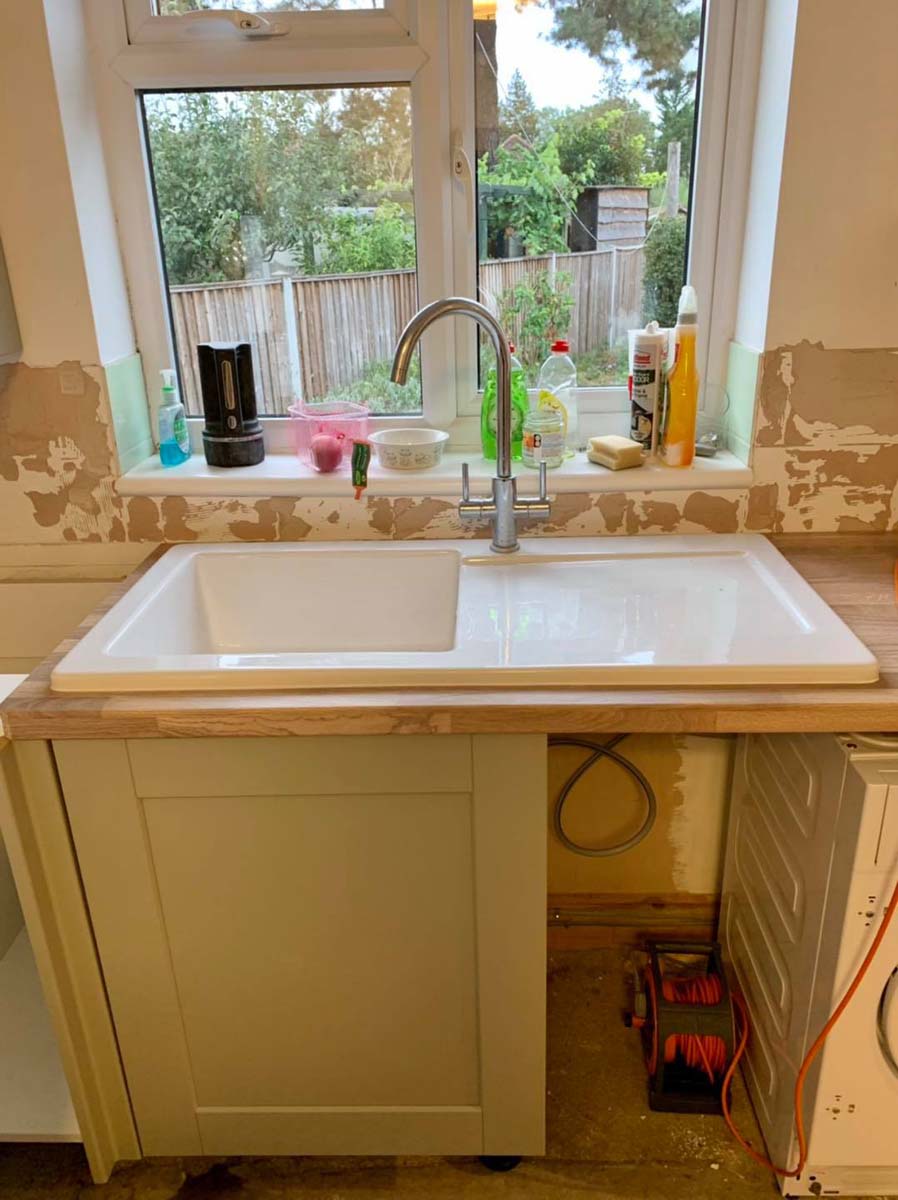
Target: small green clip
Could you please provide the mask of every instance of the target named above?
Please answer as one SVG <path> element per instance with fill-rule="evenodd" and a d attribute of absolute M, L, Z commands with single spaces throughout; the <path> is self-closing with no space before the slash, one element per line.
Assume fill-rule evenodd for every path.
<path fill-rule="evenodd" d="M 360 499 L 368 481 L 367 474 L 371 456 L 371 448 L 369 443 L 361 441 L 354 441 L 351 460 L 352 476 L 352 482 L 355 489 L 355 499 Z"/>

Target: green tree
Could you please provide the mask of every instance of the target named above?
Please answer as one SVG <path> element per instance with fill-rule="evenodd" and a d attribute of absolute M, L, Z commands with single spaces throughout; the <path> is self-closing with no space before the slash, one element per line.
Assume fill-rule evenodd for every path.
<path fill-rule="evenodd" d="M 244 278 L 245 259 L 240 237 L 240 215 L 253 211 L 254 204 L 244 148 L 243 118 L 234 106 L 209 93 L 190 93 L 175 97 L 148 95 L 145 104 L 154 178 L 168 275 L 170 283 L 211 282 Z"/>
<path fill-rule="evenodd" d="M 657 171 L 666 171 L 667 150 L 668 142 L 679 141 L 681 145 L 681 175 L 688 179 L 690 173 L 695 119 L 694 89 L 692 83 L 684 77 L 674 78 L 669 83 L 658 89 L 655 96 L 659 114 L 659 123 L 655 145 L 654 166 Z"/>
<path fill-rule="evenodd" d="M 556 125 L 561 169 L 570 177 L 579 179 L 585 185 L 615 184 L 636 185 L 646 169 L 654 141 L 654 128 L 648 113 L 637 104 L 618 102 L 609 107 L 607 103 L 564 113 L 558 119 Z"/>
<path fill-rule="evenodd" d="M 412 185 L 411 115 L 409 89 L 405 86 L 375 88 L 351 88 L 342 93 L 342 104 L 340 110 L 340 128 L 347 143 L 345 150 L 349 163 L 349 177 L 358 194 L 374 191 L 410 194 Z"/>
<path fill-rule="evenodd" d="M 685 269 L 687 230 L 687 218 L 681 215 L 673 218 L 657 218 L 645 245 L 644 292 L 643 308 L 646 322 L 656 319 L 662 327 L 670 327 L 676 324 L 679 295 L 685 279 Z"/>
<path fill-rule="evenodd" d="M 406 266 L 414 254 L 411 208 L 411 138 L 407 89 L 386 87 L 324 90 L 275 89 L 262 91 L 148 94 L 144 100 L 155 185 L 169 281 L 174 284 L 240 280 L 277 252 L 290 251 L 306 273 L 314 273 L 322 242 L 331 253 L 335 209 L 377 206 L 377 219 L 365 227 L 357 255 L 388 267 Z M 391 245 L 397 260 L 388 261 Z"/>
<path fill-rule="evenodd" d="M 657 88 L 681 71 L 684 57 L 697 46 L 700 29 L 701 13 L 694 0 L 548 0 L 554 12 L 553 40 L 561 44 L 581 47 L 601 62 L 606 69 L 614 70 L 620 50 L 626 50 L 642 68 L 644 83 L 651 88 Z"/>
<path fill-rule="evenodd" d="M 511 77 L 505 94 L 499 102 L 499 138 L 500 142 L 513 135 L 522 136 L 534 144 L 540 136 L 540 115 L 521 72 L 516 69 Z"/>
<path fill-rule="evenodd" d="M 493 247 L 499 233 L 514 234 L 522 240 L 527 255 L 567 251 L 566 232 L 567 220 L 582 184 L 581 179 L 569 177 L 561 168 L 557 140 L 554 136 L 540 150 L 534 150 L 523 146 L 499 147 L 494 165 L 490 167 L 485 156 L 479 164 L 478 178 L 481 195 L 485 197 L 488 217 L 488 240 Z"/>

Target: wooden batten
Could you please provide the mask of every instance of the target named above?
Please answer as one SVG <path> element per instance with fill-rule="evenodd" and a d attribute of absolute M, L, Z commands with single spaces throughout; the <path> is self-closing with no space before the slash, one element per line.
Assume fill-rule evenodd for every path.
<path fill-rule="evenodd" d="M 706 941 L 715 938 L 720 897 L 716 894 L 662 893 L 644 894 L 610 893 L 549 893 L 547 906 L 548 950 L 584 950 L 617 946 L 644 947 L 648 941 L 658 939 Z"/>

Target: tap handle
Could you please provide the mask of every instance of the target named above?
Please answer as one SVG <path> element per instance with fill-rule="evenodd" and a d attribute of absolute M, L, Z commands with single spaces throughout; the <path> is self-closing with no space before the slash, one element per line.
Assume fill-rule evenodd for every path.
<path fill-rule="evenodd" d="M 462 501 L 467 503 L 470 499 L 469 466 L 467 462 L 463 463 L 461 468 L 462 476 Z"/>
<path fill-rule="evenodd" d="M 545 501 L 548 499 L 547 486 L 547 465 L 545 461 L 541 461 L 539 465 L 539 501 Z"/>

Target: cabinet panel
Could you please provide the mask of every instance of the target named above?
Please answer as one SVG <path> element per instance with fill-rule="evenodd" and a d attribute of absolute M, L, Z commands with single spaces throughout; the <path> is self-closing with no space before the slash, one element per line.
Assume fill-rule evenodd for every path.
<path fill-rule="evenodd" d="M 544 1146 L 545 927 L 545 739 L 536 736 L 140 742 L 67 741 L 54 747 L 144 1153 L 539 1154 Z M 343 780 L 365 780 L 363 789 L 312 791 L 335 754 Z"/>
<path fill-rule="evenodd" d="M 207 1155 L 226 1155 L 234 1153 L 233 1147 L 239 1145 L 243 1155 L 446 1155 L 476 1155 L 483 1150 L 482 1117 L 480 1108 L 433 1108 L 383 1108 L 366 1111 L 349 1109 L 266 1112 L 202 1109 L 198 1113 L 204 1151 Z"/>
<path fill-rule="evenodd" d="M 143 797 L 361 794 L 412 792 L 469 792 L 471 787 L 471 737 L 446 735 L 429 737 L 341 736 L 313 738 L 229 739 L 138 739 L 127 742 L 136 793 Z"/>
<path fill-rule="evenodd" d="M 121 1053 L 142 1149 L 145 1154 L 197 1155 L 202 1153 L 187 1049 L 158 896 L 147 850 L 145 823 L 133 786 L 124 742 L 54 742 L 54 750 Z"/>
<path fill-rule="evenodd" d="M 470 796 L 440 795 L 156 799 L 145 802 L 149 839 L 199 1106 L 284 1106 L 475 1105 L 479 1104 Z"/>

